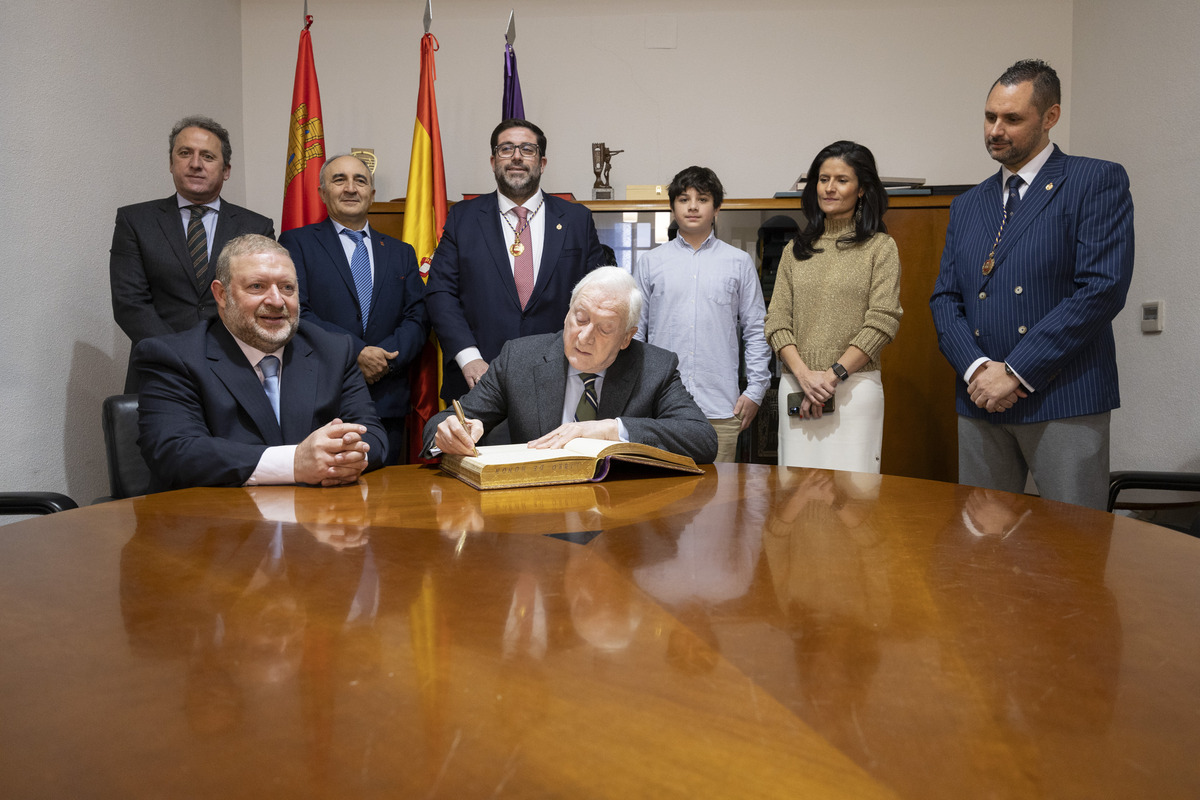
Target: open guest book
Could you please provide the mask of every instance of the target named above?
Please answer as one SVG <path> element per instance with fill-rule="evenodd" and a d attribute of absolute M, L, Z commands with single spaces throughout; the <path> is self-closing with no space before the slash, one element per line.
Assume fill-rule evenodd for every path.
<path fill-rule="evenodd" d="M 533 449 L 522 443 L 479 447 L 479 456 L 470 456 L 447 454 L 442 456 L 441 469 L 478 489 L 516 488 L 546 485 L 579 483 L 603 480 L 608 474 L 613 461 L 626 462 L 699 475 L 703 472 L 691 458 L 642 444 L 583 438 L 571 440 L 563 449 Z"/>

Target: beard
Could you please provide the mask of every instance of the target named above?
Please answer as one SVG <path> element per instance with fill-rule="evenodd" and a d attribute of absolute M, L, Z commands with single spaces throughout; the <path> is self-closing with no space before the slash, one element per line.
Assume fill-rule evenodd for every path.
<path fill-rule="evenodd" d="M 258 322 L 257 317 L 244 313 L 240 307 L 234 303 L 231 295 L 226 297 L 224 321 L 227 327 L 234 336 L 248 345 L 265 353 L 272 353 L 287 344 L 295 335 L 299 322 L 298 314 L 293 315 L 286 306 L 277 309 L 259 306 L 265 312 L 284 315 L 287 323 L 287 327 L 277 330 L 268 330 Z"/>
<path fill-rule="evenodd" d="M 511 166 L 512 161 L 502 162 L 498 161 L 494 169 L 495 178 L 500 192 L 511 199 L 523 199 L 533 195 L 538 189 L 540 184 L 541 168 L 539 162 L 523 160 L 522 164 L 527 170 L 508 172 L 505 167 Z"/>
<path fill-rule="evenodd" d="M 1008 167 L 1027 161 L 1036 143 L 1019 143 L 1013 139 L 995 141 L 988 139 L 986 145 L 989 155 L 996 161 Z M 1001 149 L 992 149 L 996 147 Z"/>

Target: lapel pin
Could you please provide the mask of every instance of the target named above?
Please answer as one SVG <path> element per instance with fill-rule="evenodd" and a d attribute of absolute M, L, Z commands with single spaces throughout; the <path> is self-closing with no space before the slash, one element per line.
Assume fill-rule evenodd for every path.
<path fill-rule="evenodd" d="M 1053 189 L 1054 185 L 1052 182 L 1047 184 L 1046 185 L 1044 190 L 1049 191 Z"/>
<path fill-rule="evenodd" d="M 560 222 L 556 227 L 557 230 L 561 230 L 562 229 L 562 225 Z"/>

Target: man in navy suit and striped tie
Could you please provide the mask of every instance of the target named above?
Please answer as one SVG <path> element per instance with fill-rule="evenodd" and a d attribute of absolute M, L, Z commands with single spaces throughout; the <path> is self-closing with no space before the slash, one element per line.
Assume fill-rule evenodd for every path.
<path fill-rule="evenodd" d="M 942 261 L 931 303 L 940 349 L 962 379 L 957 390 L 960 483 L 1021 493 L 1030 471 L 1042 497 L 1103 509 L 1108 498 L 1110 411 L 1120 405 L 1112 321 L 1125 302 L 1134 262 L 1133 208 L 1126 171 L 1117 163 L 1067 155 L 1050 142 L 1050 131 L 1060 119 L 1061 86 L 1056 72 L 1044 61 L 1028 60 L 1015 63 L 994 83 L 985 105 L 985 146 L 1001 171 L 953 201 Z"/>

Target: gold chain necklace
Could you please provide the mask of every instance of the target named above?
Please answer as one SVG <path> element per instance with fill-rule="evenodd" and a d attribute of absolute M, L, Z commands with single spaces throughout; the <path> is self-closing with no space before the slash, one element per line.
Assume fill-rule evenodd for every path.
<path fill-rule="evenodd" d="M 502 218 L 514 234 L 514 240 L 512 245 L 510 246 L 509 251 L 514 257 L 519 257 L 524 253 L 525 247 L 520 241 L 520 235 L 528 229 L 532 220 L 540 210 L 544 202 L 544 193 L 537 208 L 522 221 L 521 220 L 519 229 L 511 224 L 506 213 L 502 214 Z"/>
<path fill-rule="evenodd" d="M 1012 190 L 1010 188 L 1002 191 L 1002 202 L 1003 214 L 1001 223 L 996 237 L 988 257 L 982 267 L 982 275 L 987 276 L 994 270 L 994 255 L 1002 236 L 1003 231 L 1009 215 L 1007 201 L 1008 197 Z M 1020 177 L 1015 172 L 1006 183 L 1011 186 L 1012 176 Z M 1021 183 L 1025 183 L 1022 178 Z"/>

